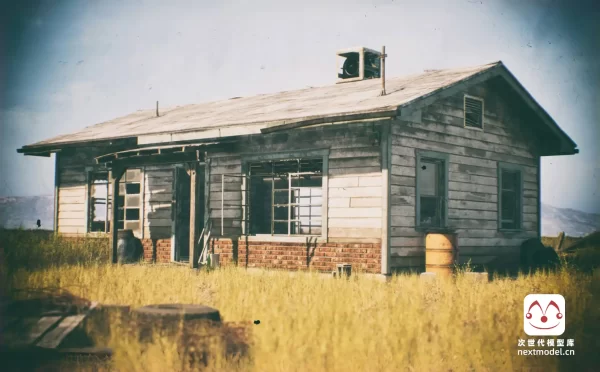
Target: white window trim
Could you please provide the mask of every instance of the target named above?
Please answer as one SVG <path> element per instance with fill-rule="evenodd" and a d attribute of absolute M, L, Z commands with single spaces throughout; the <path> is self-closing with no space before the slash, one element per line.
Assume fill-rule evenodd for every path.
<path fill-rule="evenodd" d="M 466 129 L 474 130 L 479 131 L 484 131 L 485 125 L 485 102 L 483 98 L 469 95 L 468 94 L 464 94 L 463 103 L 463 127 Z M 482 123 L 481 128 L 468 126 L 466 124 L 466 102 L 467 98 L 477 100 L 481 102 L 482 104 L 482 119 L 481 117 Z"/>

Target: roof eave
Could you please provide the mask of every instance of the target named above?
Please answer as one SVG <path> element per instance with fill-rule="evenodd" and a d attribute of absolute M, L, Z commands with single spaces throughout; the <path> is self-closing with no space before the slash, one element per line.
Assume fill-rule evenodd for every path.
<path fill-rule="evenodd" d="M 73 141 L 45 144 L 47 143 L 42 143 L 27 145 L 17 149 L 17 153 L 21 153 L 25 155 L 34 156 L 43 156 L 48 157 L 53 153 L 59 152 L 69 148 L 73 148 L 85 145 L 105 143 L 108 142 L 109 146 L 113 145 L 117 146 L 118 145 L 130 144 L 137 145 L 137 137 L 118 137 L 114 138 L 97 140 L 77 141 Z"/>
<path fill-rule="evenodd" d="M 501 67 L 498 74 L 503 77 L 506 82 L 518 93 L 525 102 L 536 114 L 549 129 L 559 138 L 561 143 L 560 150 L 556 155 L 573 155 L 579 153 L 578 146 L 560 127 L 546 111 L 533 97 L 511 72 L 502 63 L 497 67 Z"/>

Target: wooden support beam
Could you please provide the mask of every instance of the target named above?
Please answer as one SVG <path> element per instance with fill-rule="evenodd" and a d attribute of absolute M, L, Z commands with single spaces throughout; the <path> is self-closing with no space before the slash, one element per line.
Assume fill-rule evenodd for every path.
<path fill-rule="evenodd" d="M 54 214 L 53 229 L 55 234 L 58 233 L 59 213 L 59 190 L 61 181 L 60 180 L 60 169 L 59 152 L 56 152 L 54 156 L 55 156 L 55 169 L 54 192 Z"/>
<path fill-rule="evenodd" d="M 390 239 L 391 205 L 390 201 L 391 191 L 390 184 L 391 152 L 392 142 L 390 136 L 391 129 L 389 123 L 386 123 L 381 129 L 381 139 L 380 143 L 381 149 L 381 175 L 382 179 L 381 188 L 382 197 L 381 244 L 381 274 L 386 275 L 390 274 L 391 261 L 390 259 L 391 253 L 390 248 Z"/>
<path fill-rule="evenodd" d="M 189 259 L 190 267 L 193 268 L 197 267 L 198 255 L 198 246 L 197 242 L 198 238 L 198 231 L 197 214 L 199 209 L 198 206 L 198 185 L 199 175 L 198 164 L 194 163 L 191 168 L 190 173 L 190 217 L 189 221 L 190 225 L 189 230 Z"/>
<path fill-rule="evenodd" d="M 119 183 L 122 177 L 125 172 L 126 168 L 113 168 L 111 172 L 112 201 L 112 215 L 110 223 L 111 232 L 112 260 L 112 264 L 117 263 L 117 254 L 118 232 L 118 224 L 119 196 Z"/>
<path fill-rule="evenodd" d="M 161 165 L 200 161 L 204 159 L 198 159 L 196 152 L 181 152 L 177 153 L 162 153 L 159 155 L 154 155 L 135 157 L 122 158 L 114 160 L 112 162 L 113 167 L 125 167 L 130 168 L 138 166 L 151 165 Z"/>

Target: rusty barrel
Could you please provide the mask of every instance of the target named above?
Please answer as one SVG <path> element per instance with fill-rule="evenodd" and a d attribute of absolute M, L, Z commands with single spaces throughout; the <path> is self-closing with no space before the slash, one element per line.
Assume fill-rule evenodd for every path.
<path fill-rule="evenodd" d="M 448 276 L 452 274 L 454 266 L 458 259 L 457 240 L 455 234 L 447 233 L 428 233 L 425 238 L 426 262 L 426 271 L 435 273 L 442 276 Z"/>

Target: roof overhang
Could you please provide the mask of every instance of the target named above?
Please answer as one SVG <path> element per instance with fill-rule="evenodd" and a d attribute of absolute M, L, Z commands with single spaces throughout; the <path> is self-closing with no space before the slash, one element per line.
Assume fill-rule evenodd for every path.
<path fill-rule="evenodd" d="M 558 125 L 544 109 L 523 86 L 506 67 L 502 65 L 498 74 L 518 93 L 520 97 L 541 120 L 545 125 L 559 140 L 561 144 L 560 148 L 554 153 L 544 154 L 547 155 L 573 155 L 579 153 L 579 149 L 577 149 L 577 145 Z"/>
<path fill-rule="evenodd" d="M 121 148 L 135 146 L 137 145 L 137 137 L 122 137 L 120 138 L 106 139 L 95 141 L 87 141 L 83 142 L 77 141 L 73 141 L 46 145 L 44 144 L 23 146 L 22 148 L 17 149 L 17 153 L 22 153 L 27 156 L 42 156 L 49 157 L 52 153 L 63 152 L 66 150 L 73 149 L 83 146 L 99 146 L 111 148 Z"/>

